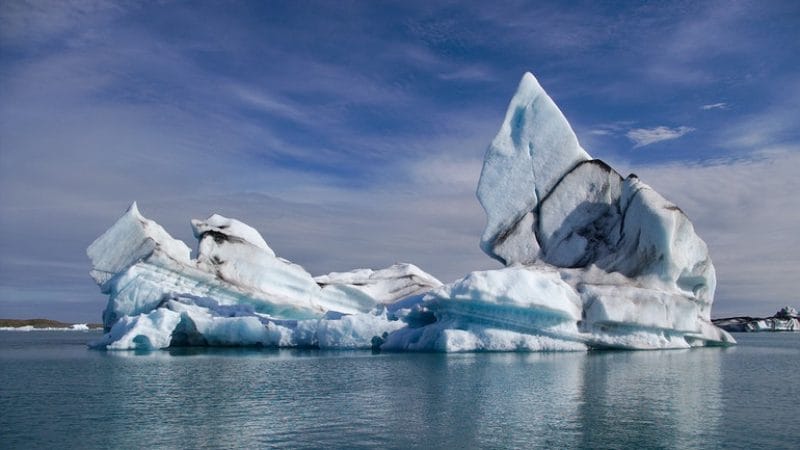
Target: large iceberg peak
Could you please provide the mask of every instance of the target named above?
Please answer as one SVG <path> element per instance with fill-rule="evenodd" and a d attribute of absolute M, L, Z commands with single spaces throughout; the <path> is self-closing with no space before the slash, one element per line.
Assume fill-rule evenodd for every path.
<path fill-rule="evenodd" d="M 702 316 L 707 319 L 716 283 L 714 269 L 705 243 L 697 236 L 689 219 L 681 210 L 633 175 L 625 178 L 602 161 L 593 159 L 583 150 L 564 116 L 531 74 L 526 73 L 510 104 L 500 131 L 487 151 L 477 194 L 487 214 L 487 226 L 480 244 L 487 253 L 508 265 L 540 261 L 560 268 L 585 268 L 593 265 L 608 273 L 621 273 L 633 282 L 690 296 L 703 305 Z"/>
<path fill-rule="evenodd" d="M 710 324 L 710 311 L 716 284 L 715 270 L 706 246 L 683 211 L 633 175 L 625 178 L 604 162 L 591 158 L 580 146 L 566 119 L 532 76 L 526 73 L 509 107 L 499 132 L 487 151 L 477 195 L 487 213 L 487 226 L 481 241 L 483 250 L 510 266 L 521 264 L 540 270 L 544 267 L 556 268 L 583 298 L 582 330 L 594 336 L 591 345 L 637 347 L 687 345 L 693 339 L 712 342 L 731 342 L 731 338 Z M 653 339 L 646 343 L 630 341 L 631 333 L 612 330 L 622 328 L 640 327 L 663 331 L 648 335 Z"/>
<path fill-rule="evenodd" d="M 532 246 L 521 253 L 519 244 L 504 250 L 503 243 L 509 239 L 526 241 L 532 235 L 535 224 L 525 220 L 527 214 L 536 209 L 540 200 L 545 197 L 559 180 L 577 164 L 591 158 L 579 144 L 576 136 L 563 114 L 531 73 L 525 73 L 508 107 L 503 124 L 486 152 L 477 192 L 477 196 L 487 215 L 487 223 L 481 239 L 481 247 L 489 255 L 506 263 L 536 261 L 538 248 Z"/>

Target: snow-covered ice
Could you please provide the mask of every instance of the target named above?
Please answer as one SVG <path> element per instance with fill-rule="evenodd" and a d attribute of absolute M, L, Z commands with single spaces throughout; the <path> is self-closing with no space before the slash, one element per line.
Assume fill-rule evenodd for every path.
<path fill-rule="evenodd" d="M 109 299 L 103 318 L 106 334 L 94 346 L 109 349 L 153 349 L 184 345 L 250 345 L 283 347 L 360 348 L 393 351 L 543 351 L 601 348 L 651 349 L 733 344 L 732 336 L 711 323 L 710 314 L 716 282 L 714 267 L 706 247 L 683 212 L 633 175 L 624 178 L 602 161 L 592 159 L 580 145 L 566 118 L 530 73 L 524 75 L 500 130 L 487 150 L 477 193 L 488 219 L 480 244 L 485 253 L 507 265 L 502 269 L 478 271 L 445 285 L 413 264 L 397 264 L 380 270 L 360 269 L 312 277 L 304 268 L 276 255 L 258 231 L 240 221 L 217 215 L 190 222 L 199 246 L 195 260 L 188 246 L 170 236 L 161 226 L 142 216 L 135 204 L 88 248 L 92 276 Z"/>

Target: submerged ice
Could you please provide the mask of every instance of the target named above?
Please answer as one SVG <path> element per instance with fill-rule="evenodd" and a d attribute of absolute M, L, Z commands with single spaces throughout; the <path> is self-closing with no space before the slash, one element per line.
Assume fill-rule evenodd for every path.
<path fill-rule="evenodd" d="M 398 264 L 380 270 L 362 269 L 313 277 L 302 267 L 276 255 L 258 231 L 237 220 L 217 215 L 190 222 L 198 245 L 194 260 L 188 246 L 170 236 L 160 225 L 142 216 L 135 204 L 86 250 L 93 266 L 91 275 L 109 299 L 103 317 L 106 333 L 95 346 L 108 349 L 153 349 L 187 345 L 256 345 L 282 347 L 365 348 L 398 351 L 515 351 L 584 350 L 592 348 L 656 349 L 728 344 L 735 340 L 709 320 L 717 278 L 706 245 L 696 234 L 686 214 L 633 175 L 624 177 L 583 150 L 565 117 L 530 73 L 524 75 L 499 131 L 487 151 L 476 195 L 488 216 L 480 248 L 506 266 L 502 269 L 477 271 L 446 285 L 412 264 Z"/>

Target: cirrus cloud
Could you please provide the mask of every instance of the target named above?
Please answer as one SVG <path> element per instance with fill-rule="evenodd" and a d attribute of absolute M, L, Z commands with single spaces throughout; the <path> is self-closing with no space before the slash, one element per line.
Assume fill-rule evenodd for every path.
<path fill-rule="evenodd" d="M 638 128 L 629 130 L 625 135 L 635 144 L 634 149 L 667 140 L 677 139 L 695 130 L 693 127 L 681 126 L 675 128 L 671 128 L 664 126 L 659 126 L 652 128 Z"/>
<path fill-rule="evenodd" d="M 728 104 L 724 102 L 719 102 L 717 103 L 701 105 L 701 109 L 705 111 L 709 110 L 718 109 L 726 109 L 728 108 Z"/>

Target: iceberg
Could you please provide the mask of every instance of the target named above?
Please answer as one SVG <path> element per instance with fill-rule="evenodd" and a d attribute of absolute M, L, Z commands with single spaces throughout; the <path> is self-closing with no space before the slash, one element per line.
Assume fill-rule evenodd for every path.
<path fill-rule="evenodd" d="M 135 202 L 118 221 L 88 248 L 87 253 L 94 267 L 90 274 L 109 299 L 102 317 L 106 335 L 94 345 L 110 349 L 141 349 L 164 348 L 174 345 L 249 345 L 372 348 L 372 338 L 394 330 L 400 322 L 388 320 L 382 309 L 399 298 L 424 292 L 442 285 L 437 279 L 411 264 L 397 264 L 385 269 L 334 273 L 315 279 L 300 266 L 276 256 L 258 232 L 244 223 L 215 214 L 206 220 L 192 220 L 192 229 L 198 241 L 198 256 L 191 260 L 191 250 L 184 243 L 173 238 L 158 224 L 142 216 Z"/>
<path fill-rule="evenodd" d="M 195 259 L 187 245 L 171 237 L 160 225 L 142 216 L 135 204 L 86 250 L 93 267 L 91 275 L 109 299 L 102 316 L 106 334 L 92 346 L 111 350 L 164 348 L 174 346 L 257 346 L 366 349 L 389 351 L 576 351 L 600 348 L 655 349 L 734 344 L 736 340 L 709 320 L 716 282 L 715 271 L 705 243 L 697 235 L 687 215 L 633 175 L 625 177 L 584 151 L 565 117 L 532 74 L 526 73 L 511 101 L 502 126 L 487 150 L 476 194 L 488 217 L 479 244 L 486 254 L 505 265 L 501 269 L 477 271 L 446 285 L 412 264 L 397 264 L 380 270 L 360 269 L 312 277 L 304 268 L 276 255 L 258 231 L 238 220 L 217 215 L 190 222 L 198 245 Z"/>
<path fill-rule="evenodd" d="M 729 332 L 737 332 L 790 331 L 800 332 L 800 315 L 796 309 L 790 306 L 785 306 L 775 313 L 773 316 L 760 318 L 747 316 L 714 319 L 712 322 L 717 326 Z"/>

